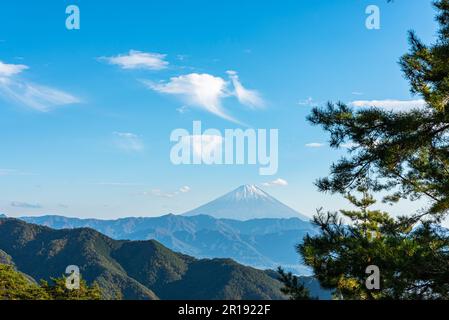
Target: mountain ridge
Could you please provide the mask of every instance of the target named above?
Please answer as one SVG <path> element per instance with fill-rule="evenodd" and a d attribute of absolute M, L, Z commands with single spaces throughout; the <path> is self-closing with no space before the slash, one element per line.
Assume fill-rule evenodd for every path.
<path fill-rule="evenodd" d="M 208 215 L 218 219 L 248 220 L 264 218 L 298 218 L 305 221 L 311 220 L 310 219 L 284 204 L 266 192 L 256 185 L 242 185 L 234 190 L 205 204 L 181 214 L 187 216 L 204 215 Z"/>
<path fill-rule="evenodd" d="M 295 247 L 303 238 L 307 234 L 313 234 L 317 231 L 313 225 L 297 218 L 283 219 L 258 219 L 243 221 L 227 219 L 218 219 L 204 215 L 199 215 L 190 217 L 171 214 L 159 217 L 137 218 L 132 217 L 110 220 L 69 218 L 60 216 L 25 217 L 19 218 L 25 221 L 57 229 L 87 227 L 92 228 L 116 240 L 142 240 L 155 239 L 172 250 L 200 258 L 231 258 L 240 263 L 262 269 L 272 269 L 282 265 L 294 273 L 307 275 L 311 272 L 302 265 L 296 252 Z"/>
<path fill-rule="evenodd" d="M 44 279 L 48 280 L 52 277 L 59 277 L 64 271 L 67 265 L 78 265 L 84 279 L 90 283 L 96 281 L 105 293 L 105 298 L 112 299 L 119 297 L 126 299 L 250 299 L 281 299 L 285 298 L 280 292 L 280 283 L 262 271 L 243 266 L 229 259 L 198 259 L 171 251 L 155 240 L 137 241 L 114 240 L 92 229 L 84 228 L 55 230 L 47 227 L 26 223 L 20 219 L 0 219 L 0 249 L 4 258 L 13 261 L 17 269 L 36 279 Z"/>

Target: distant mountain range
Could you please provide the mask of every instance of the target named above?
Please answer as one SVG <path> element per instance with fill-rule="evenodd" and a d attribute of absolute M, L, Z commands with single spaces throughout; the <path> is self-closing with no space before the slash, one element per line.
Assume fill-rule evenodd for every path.
<path fill-rule="evenodd" d="M 276 199 L 255 185 L 244 185 L 208 203 L 183 214 L 186 216 L 207 215 L 220 219 L 246 220 L 266 218 L 278 219 L 281 218 L 298 218 L 307 221 L 309 218 L 299 213 Z"/>
<path fill-rule="evenodd" d="M 20 218 L 28 222 L 46 226 L 57 229 L 90 227 L 116 240 L 157 240 L 172 250 L 199 258 L 231 258 L 240 263 L 262 269 L 269 269 L 276 268 L 280 265 L 298 274 L 306 275 L 311 272 L 302 265 L 298 255 L 295 250 L 295 246 L 300 243 L 306 234 L 313 234 L 317 231 L 307 218 L 275 199 L 255 185 L 244 185 L 225 195 L 183 215 L 167 215 L 159 217 L 136 218 L 132 217 L 114 220 L 81 219 L 58 216 L 24 217 Z"/>
<path fill-rule="evenodd" d="M 46 227 L 31 224 L 15 219 L 1 218 L 0 223 L 0 260 L 15 265 L 17 269 L 35 279 L 48 279 L 61 276 L 68 265 L 78 265 L 84 279 L 90 283 L 97 281 L 107 298 L 142 299 L 278 299 L 286 298 L 279 291 L 281 284 L 266 272 L 241 265 L 230 259 L 199 260 L 191 257 L 173 252 L 154 240 L 146 241 L 116 241 L 94 230 L 85 228 L 69 230 L 54 230 Z"/>
<path fill-rule="evenodd" d="M 89 281 L 99 281 L 110 293 L 118 291 L 128 298 L 187 298 L 176 296 L 175 291 L 163 291 L 173 287 L 159 284 L 175 282 L 183 286 L 183 281 L 194 281 L 203 272 L 211 273 L 208 268 L 222 272 L 221 268 L 240 272 L 257 273 L 265 287 L 258 296 L 244 293 L 233 296 L 227 292 L 229 284 L 212 288 L 203 297 L 201 292 L 190 298 L 280 298 L 278 290 L 279 283 L 271 271 L 264 272 L 243 266 L 239 263 L 259 269 L 274 269 L 280 266 L 301 276 L 313 294 L 325 299 L 330 298 L 329 292 L 322 290 L 316 280 L 308 276 L 311 272 L 301 262 L 295 248 L 307 234 L 314 234 L 318 231 L 307 218 L 277 200 L 255 185 L 245 185 L 207 204 L 181 215 L 168 215 L 157 217 L 131 217 L 114 220 L 82 219 L 51 215 L 39 217 L 22 217 L 23 223 L 10 219 L 0 219 L 16 226 L 17 230 L 0 230 L 0 248 L 11 255 L 21 271 L 39 279 L 60 274 L 64 264 L 69 262 L 71 254 L 85 266 L 85 275 Z M 4 248 L 5 241 L 10 241 L 17 234 L 26 238 L 28 248 L 33 249 L 29 258 L 16 250 L 23 244 L 19 235 L 18 244 Z M 157 263 L 163 270 L 148 270 L 152 275 L 151 281 L 138 270 Z M 234 281 L 232 271 L 226 281 Z M 255 274 L 250 274 L 247 279 L 255 278 Z M 243 280 L 242 285 L 252 287 Z M 46 267 L 35 266 L 42 262 Z M 137 256 L 127 256 L 132 251 Z M 52 229 L 35 226 L 34 224 L 48 227 Z M 86 254 L 94 260 L 89 262 Z M 90 267 L 93 262 L 94 270 Z"/>
<path fill-rule="evenodd" d="M 192 216 L 165 215 L 160 217 L 136 218 L 126 218 L 115 220 L 82 219 L 57 216 L 27 217 L 20 218 L 27 222 L 46 226 L 57 229 L 90 227 L 114 239 L 141 240 L 157 240 L 172 250 L 199 258 L 231 258 L 240 263 L 262 269 L 272 269 L 281 266 L 298 274 L 307 275 L 311 272 L 301 264 L 300 258 L 295 250 L 295 246 L 300 243 L 306 234 L 315 234 L 317 231 L 311 223 L 297 218 L 283 219 L 258 219 L 243 221 L 224 219 L 217 219 L 206 215 Z"/>

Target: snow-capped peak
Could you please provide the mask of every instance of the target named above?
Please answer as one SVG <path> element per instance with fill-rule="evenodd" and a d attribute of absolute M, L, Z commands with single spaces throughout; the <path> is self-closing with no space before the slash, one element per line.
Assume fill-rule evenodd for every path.
<path fill-rule="evenodd" d="M 218 218 L 222 218 L 238 220 L 247 220 L 261 218 L 289 218 L 296 217 L 305 220 L 309 219 L 279 201 L 255 185 L 244 185 L 208 203 L 183 214 L 187 216 L 198 215 L 209 215 Z"/>
<path fill-rule="evenodd" d="M 265 198 L 269 198 L 269 197 L 265 192 L 255 185 L 243 185 L 238 188 L 229 194 L 231 196 L 235 199 L 237 200 L 252 199 Z"/>

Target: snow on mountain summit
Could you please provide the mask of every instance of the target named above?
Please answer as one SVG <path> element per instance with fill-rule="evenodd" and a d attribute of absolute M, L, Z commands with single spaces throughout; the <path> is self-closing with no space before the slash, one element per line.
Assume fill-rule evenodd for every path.
<path fill-rule="evenodd" d="M 276 199 L 255 185 L 244 185 L 208 203 L 183 214 L 187 216 L 202 215 L 208 215 L 217 218 L 227 219 L 244 220 L 267 218 L 299 218 L 303 220 L 310 220 L 306 217 Z"/>
<path fill-rule="evenodd" d="M 260 199 L 270 198 L 270 196 L 262 190 L 255 185 L 244 185 L 231 192 L 224 196 L 229 196 L 229 198 L 233 198 L 236 200 L 255 199 L 259 198 Z"/>

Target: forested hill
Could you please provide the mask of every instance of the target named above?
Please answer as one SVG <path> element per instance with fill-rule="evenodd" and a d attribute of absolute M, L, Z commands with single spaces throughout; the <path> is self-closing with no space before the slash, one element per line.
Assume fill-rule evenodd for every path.
<path fill-rule="evenodd" d="M 55 230 L 47 227 L 30 224 L 20 220 L 0 218 L 0 247 L 3 259 L 14 265 L 20 271 L 36 279 L 44 279 L 48 280 L 52 277 L 60 277 L 68 265 L 76 265 L 80 267 L 82 277 L 89 283 L 98 282 L 105 298 L 142 299 L 284 299 L 280 291 L 281 284 L 263 271 L 241 265 L 229 259 L 198 259 L 171 251 L 156 241 L 122 241 L 114 240 L 92 229 L 87 228 Z"/>

